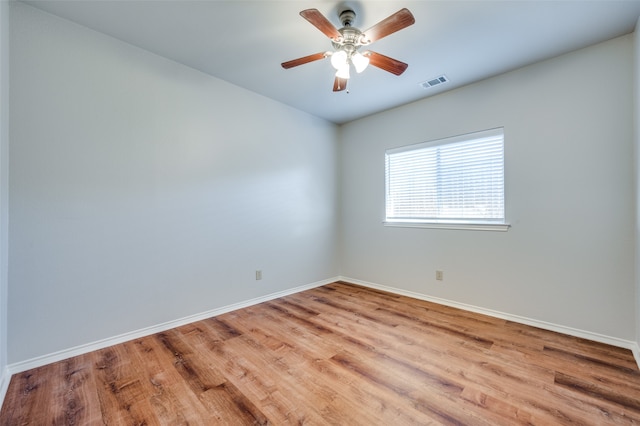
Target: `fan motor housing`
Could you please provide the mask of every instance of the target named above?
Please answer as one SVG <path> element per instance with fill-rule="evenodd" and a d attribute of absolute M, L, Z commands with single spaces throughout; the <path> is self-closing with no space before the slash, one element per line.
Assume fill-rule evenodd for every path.
<path fill-rule="evenodd" d="M 332 42 L 333 47 L 337 50 L 342 48 L 345 50 L 352 52 L 359 48 L 362 44 L 362 32 L 356 28 L 350 27 L 344 27 L 338 30 L 342 36 L 341 39 Z"/>

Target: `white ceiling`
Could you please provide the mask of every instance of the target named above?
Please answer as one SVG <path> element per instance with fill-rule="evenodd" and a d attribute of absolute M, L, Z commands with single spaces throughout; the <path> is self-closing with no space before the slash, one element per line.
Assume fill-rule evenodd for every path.
<path fill-rule="evenodd" d="M 464 85 L 560 54 L 632 32 L 640 13 L 640 0 L 540 1 L 433 1 L 399 0 L 342 2 L 335 1 L 157 0 L 34 0 L 25 3 L 78 23 L 268 97 L 336 123 L 342 123 Z M 399 77 L 371 66 L 361 74 L 353 74 L 349 84 L 349 92 L 332 92 L 333 70 L 327 59 L 286 70 L 279 66 L 281 62 L 332 49 L 329 39 L 299 15 L 300 9 L 317 8 L 339 29 L 337 13 L 346 3 L 358 13 L 354 26 L 364 30 L 405 6 L 415 15 L 415 24 L 372 44 L 370 49 L 410 64 L 407 71 Z M 445 73 L 451 82 L 425 90 L 418 84 Z"/>

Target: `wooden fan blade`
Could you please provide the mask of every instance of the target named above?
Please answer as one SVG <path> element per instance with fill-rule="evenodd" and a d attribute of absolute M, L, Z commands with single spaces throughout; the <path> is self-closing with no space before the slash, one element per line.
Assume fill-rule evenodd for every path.
<path fill-rule="evenodd" d="M 372 51 L 368 51 L 363 53 L 363 55 L 369 58 L 369 64 L 396 75 L 400 75 L 408 68 L 408 64 L 381 54 Z"/>
<path fill-rule="evenodd" d="M 335 92 L 342 91 L 346 89 L 348 80 L 343 78 L 335 77 L 334 81 L 333 90 Z"/>
<path fill-rule="evenodd" d="M 283 68 L 287 69 L 325 58 L 327 54 L 324 52 L 314 54 L 310 55 L 296 59 L 285 62 L 281 64 Z"/>
<path fill-rule="evenodd" d="M 300 12 L 300 15 L 308 21 L 317 28 L 328 37 L 332 39 L 337 39 L 341 37 L 340 33 L 326 17 L 320 12 L 316 9 L 307 9 Z"/>
<path fill-rule="evenodd" d="M 363 38 L 367 44 L 380 39 L 409 26 L 415 23 L 415 18 L 408 9 L 404 8 L 386 18 L 367 30 L 363 32 L 364 36 Z"/>

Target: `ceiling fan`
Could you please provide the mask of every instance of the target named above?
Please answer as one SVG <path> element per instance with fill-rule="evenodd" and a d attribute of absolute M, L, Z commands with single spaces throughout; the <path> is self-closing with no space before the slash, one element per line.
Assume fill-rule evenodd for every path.
<path fill-rule="evenodd" d="M 346 9 L 338 14 L 343 27 L 338 29 L 320 12 L 316 9 L 308 9 L 301 11 L 300 15 L 331 39 L 334 51 L 320 52 L 282 63 L 282 67 L 287 69 L 325 58 L 330 57 L 332 65 L 336 70 L 333 88 L 334 92 L 345 90 L 350 76 L 350 65 L 352 65 L 358 73 L 362 72 L 369 64 L 396 75 L 402 74 L 407 68 L 408 64 L 381 54 L 368 50 L 360 53 L 359 49 L 415 23 L 414 17 L 408 9 L 404 8 L 364 31 L 352 26 L 356 16 L 354 10 Z"/>

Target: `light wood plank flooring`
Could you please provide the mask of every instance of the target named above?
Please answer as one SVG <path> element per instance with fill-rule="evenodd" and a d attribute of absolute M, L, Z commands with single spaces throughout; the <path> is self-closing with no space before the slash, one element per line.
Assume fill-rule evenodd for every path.
<path fill-rule="evenodd" d="M 630 351 L 465 311 L 339 282 L 282 298 L 17 374 L 12 378 L 0 417 L 1 425 L 181 425 L 306 424 L 367 425 L 456 424 L 479 425 L 640 424 L 640 374 Z"/>

